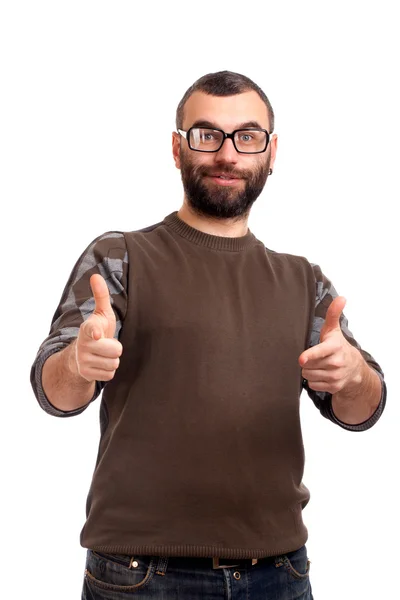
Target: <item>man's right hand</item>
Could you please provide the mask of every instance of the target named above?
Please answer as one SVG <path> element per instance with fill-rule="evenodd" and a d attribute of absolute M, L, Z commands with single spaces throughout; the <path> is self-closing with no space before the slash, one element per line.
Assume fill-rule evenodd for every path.
<path fill-rule="evenodd" d="M 109 292 L 106 282 L 102 276 L 94 273 L 89 280 L 95 303 L 95 309 L 91 316 L 81 324 L 75 347 L 75 356 L 78 373 L 89 382 L 98 381 L 108 381 L 112 380 L 119 365 L 119 358 L 122 353 L 122 345 L 114 336 L 116 328 L 116 317 L 111 305 Z"/>

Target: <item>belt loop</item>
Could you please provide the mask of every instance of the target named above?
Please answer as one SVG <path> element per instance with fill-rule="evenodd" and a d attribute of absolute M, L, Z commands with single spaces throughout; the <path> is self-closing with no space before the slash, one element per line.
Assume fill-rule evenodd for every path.
<path fill-rule="evenodd" d="M 220 560 L 221 561 L 226 563 L 229 559 L 222 559 L 219 557 L 213 557 L 212 560 L 213 565 L 213 569 L 219 569 L 237 567 L 241 565 L 239 564 L 234 564 L 234 561 L 238 559 L 232 559 L 232 564 L 221 564 Z M 239 559 L 242 560 L 251 560 L 251 566 L 253 566 L 257 564 L 258 563 L 258 559 L 254 558 L 250 559 Z"/>
<path fill-rule="evenodd" d="M 214 557 L 212 558 L 213 564 L 213 569 L 220 569 L 236 567 L 241 566 L 238 564 L 222 564 L 220 563 L 221 559 L 223 562 L 224 560 L 219 557 Z M 229 559 L 224 559 L 226 560 L 224 561 L 228 560 Z M 231 559 L 234 560 L 238 560 L 236 559 Z"/>
<path fill-rule="evenodd" d="M 219 559 L 218 557 L 214 557 L 212 558 L 213 564 L 213 569 L 217 569 L 220 568 L 219 563 Z"/>
<path fill-rule="evenodd" d="M 168 562 L 168 557 L 158 557 L 158 562 L 156 570 L 156 574 L 159 575 L 164 576 L 166 573 Z"/>

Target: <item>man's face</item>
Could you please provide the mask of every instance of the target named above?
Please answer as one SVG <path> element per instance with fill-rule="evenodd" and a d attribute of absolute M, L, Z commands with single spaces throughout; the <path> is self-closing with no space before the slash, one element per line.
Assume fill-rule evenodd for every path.
<path fill-rule="evenodd" d="M 252 205 L 263 189 L 267 179 L 269 170 L 275 160 L 276 146 L 276 136 L 271 136 L 266 152 L 258 154 L 239 154 L 234 147 L 231 139 L 226 139 L 218 152 L 208 153 L 194 151 L 189 148 L 187 141 L 178 134 L 173 133 L 173 152 L 176 166 L 180 169 L 186 199 L 190 207 L 198 214 L 210 216 L 221 219 L 237 219 L 247 215 Z M 187 101 L 184 108 L 184 117 L 182 129 L 186 131 L 192 126 L 204 126 L 217 128 L 229 133 L 237 129 L 249 127 L 257 127 L 269 130 L 269 123 L 267 107 L 255 91 L 251 91 L 236 95 L 225 97 L 210 96 L 201 92 L 195 92 Z"/>

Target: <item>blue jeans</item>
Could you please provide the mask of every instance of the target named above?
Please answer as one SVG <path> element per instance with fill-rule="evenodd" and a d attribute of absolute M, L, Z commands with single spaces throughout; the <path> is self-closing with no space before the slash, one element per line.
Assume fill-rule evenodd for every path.
<path fill-rule="evenodd" d="M 82 596 L 81 600 L 128 600 L 136 596 L 144 600 L 156 599 L 171 600 L 313 600 L 309 576 L 309 564 L 305 545 L 298 550 L 283 555 L 260 559 L 253 566 L 251 560 L 230 560 L 229 564 L 238 565 L 214 569 L 212 558 L 184 558 L 144 556 L 132 556 L 117 554 L 106 554 L 88 550 Z"/>

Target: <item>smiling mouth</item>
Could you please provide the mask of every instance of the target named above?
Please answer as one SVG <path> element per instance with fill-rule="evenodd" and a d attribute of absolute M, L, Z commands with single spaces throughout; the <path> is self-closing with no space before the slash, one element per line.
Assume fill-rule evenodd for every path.
<path fill-rule="evenodd" d="M 213 173 L 209 174 L 207 174 L 211 177 L 213 177 L 225 179 L 238 179 L 238 177 L 228 173 L 224 174 L 226 173 L 219 174 L 221 173 L 211 174 Z"/>
<path fill-rule="evenodd" d="M 221 187 L 230 187 L 232 188 L 238 185 L 239 185 L 242 180 L 241 178 L 233 177 L 222 175 L 210 175 L 206 177 L 208 177 L 213 181 L 214 185 Z"/>

